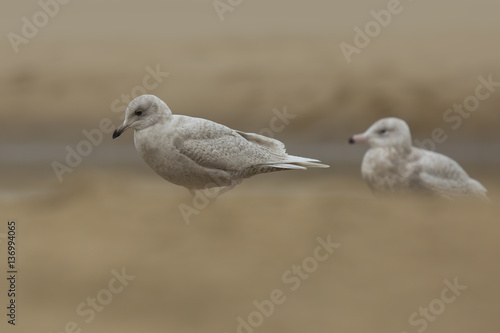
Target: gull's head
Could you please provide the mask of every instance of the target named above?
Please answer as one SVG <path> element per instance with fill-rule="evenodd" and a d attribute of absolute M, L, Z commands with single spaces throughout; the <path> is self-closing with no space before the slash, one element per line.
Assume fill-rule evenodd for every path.
<path fill-rule="evenodd" d="M 132 100 L 129 104 L 125 112 L 125 118 L 123 123 L 113 132 L 113 139 L 121 135 L 126 130 L 129 128 L 133 128 L 135 130 L 141 130 L 149 127 L 157 123 L 167 120 L 172 114 L 167 105 L 159 98 L 153 95 L 141 95 Z"/>
<path fill-rule="evenodd" d="M 398 118 L 385 118 L 381 119 L 376 122 L 362 134 L 356 134 L 349 139 L 349 143 L 354 144 L 354 143 L 367 142 L 372 148 L 377 147 L 399 147 L 407 149 L 412 147 L 410 130 L 406 122 Z"/>

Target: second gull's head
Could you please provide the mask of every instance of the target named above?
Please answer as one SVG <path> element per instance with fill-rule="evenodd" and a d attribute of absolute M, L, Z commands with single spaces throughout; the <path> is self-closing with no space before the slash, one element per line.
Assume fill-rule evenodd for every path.
<path fill-rule="evenodd" d="M 349 139 L 349 143 L 354 144 L 354 143 L 367 142 L 372 148 L 381 147 L 392 147 L 411 148 L 411 137 L 410 130 L 406 122 L 398 118 L 391 117 L 389 118 L 384 118 L 377 121 L 363 133 L 354 135 Z"/>

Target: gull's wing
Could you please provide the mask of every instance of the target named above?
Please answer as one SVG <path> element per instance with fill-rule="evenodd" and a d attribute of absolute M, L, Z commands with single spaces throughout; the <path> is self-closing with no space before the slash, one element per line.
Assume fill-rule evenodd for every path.
<path fill-rule="evenodd" d="M 445 196 L 450 195 L 463 195 L 472 194 L 471 183 L 472 180 L 461 166 L 454 160 L 444 155 L 426 150 L 421 150 L 421 156 L 414 164 L 415 173 L 414 184 L 423 189 L 429 191 Z"/>
<path fill-rule="evenodd" d="M 247 133 L 239 131 L 235 131 L 240 135 L 248 141 L 256 145 L 257 145 L 266 150 L 270 153 L 282 157 L 286 152 L 285 145 L 281 141 L 258 134 L 252 133 Z"/>
<path fill-rule="evenodd" d="M 174 147 L 182 154 L 201 166 L 207 168 L 225 170 L 235 170 L 260 164 L 277 163 L 285 160 L 287 156 L 283 144 L 279 141 L 256 134 L 239 132 L 231 129 L 225 126 L 205 119 L 183 116 L 179 116 L 178 120 L 175 125 L 175 134 L 173 140 Z"/>

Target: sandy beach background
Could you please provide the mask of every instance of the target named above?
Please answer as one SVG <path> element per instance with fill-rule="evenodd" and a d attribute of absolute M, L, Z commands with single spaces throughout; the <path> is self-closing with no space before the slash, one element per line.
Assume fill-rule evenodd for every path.
<path fill-rule="evenodd" d="M 340 49 L 341 42 L 354 45 L 355 27 L 362 29 L 375 20 L 371 11 L 387 10 L 389 1 L 241 1 L 223 14 L 221 20 L 212 1 L 108 1 L 73 1 L 48 7 L 35 1 L 0 4 L 0 115 L 0 204 L 1 332 L 187 332 L 495 332 L 499 331 L 500 183 L 499 173 L 500 65 L 498 3 L 487 1 L 400 2 L 401 11 L 348 62 Z M 318 158 L 332 165 L 331 169 L 265 174 L 248 180 L 210 204 L 192 201 L 186 190 L 164 181 L 144 164 L 134 149 L 132 132 L 112 141 L 110 129 L 120 124 L 124 108 L 133 95 L 145 91 L 161 97 L 175 113 L 207 118 L 243 131 L 267 133 L 285 142 L 291 154 Z M 420 198 L 375 198 L 361 179 L 359 168 L 366 147 L 348 146 L 347 137 L 365 130 L 374 120 L 387 116 L 398 116 L 409 122 L 414 140 L 454 158 L 490 191 L 491 203 L 462 200 L 451 201 Z M 17 325 L 8 325 L 7 223 L 10 219 L 17 221 Z M 450 113 L 455 104 L 472 103 L 479 89 L 484 96 L 472 112 Z M 24 20 L 42 23 L 44 11 L 47 21 L 31 38 L 23 37 Z M 75 166 L 68 165 L 68 152 L 81 150 L 87 155 L 72 160 Z M 56 176 L 54 161 L 72 169 Z M 26 38 L 27 42 L 12 46 L 13 34 Z M 320 245 L 329 239 L 336 246 L 331 253 Z M 192 207 L 188 221 L 179 207 Z M 491 90 L 477 87 L 489 78 Z M 274 118 L 285 113 L 291 116 L 277 123 Z M 433 135 L 435 129 L 442 129 L 438 143 Z M 268 308 L 273 294 L 279 302 Z"/>

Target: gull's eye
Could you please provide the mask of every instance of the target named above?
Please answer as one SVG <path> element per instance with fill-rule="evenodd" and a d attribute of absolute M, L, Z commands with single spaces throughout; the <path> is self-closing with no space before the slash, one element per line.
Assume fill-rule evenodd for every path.
<path fill-rule="evenodd" d="M 388 131 L 385 129 L 381 129 L 383 130 L 379 130 L 379 134 L 384 134 Z"/>
<path fill-rule="evenodd" d="M 137 110 L 136 112 L 135 110 L 135 115 L 137 116 L 141 116 L 143 112 L 141 110 Z"/>

